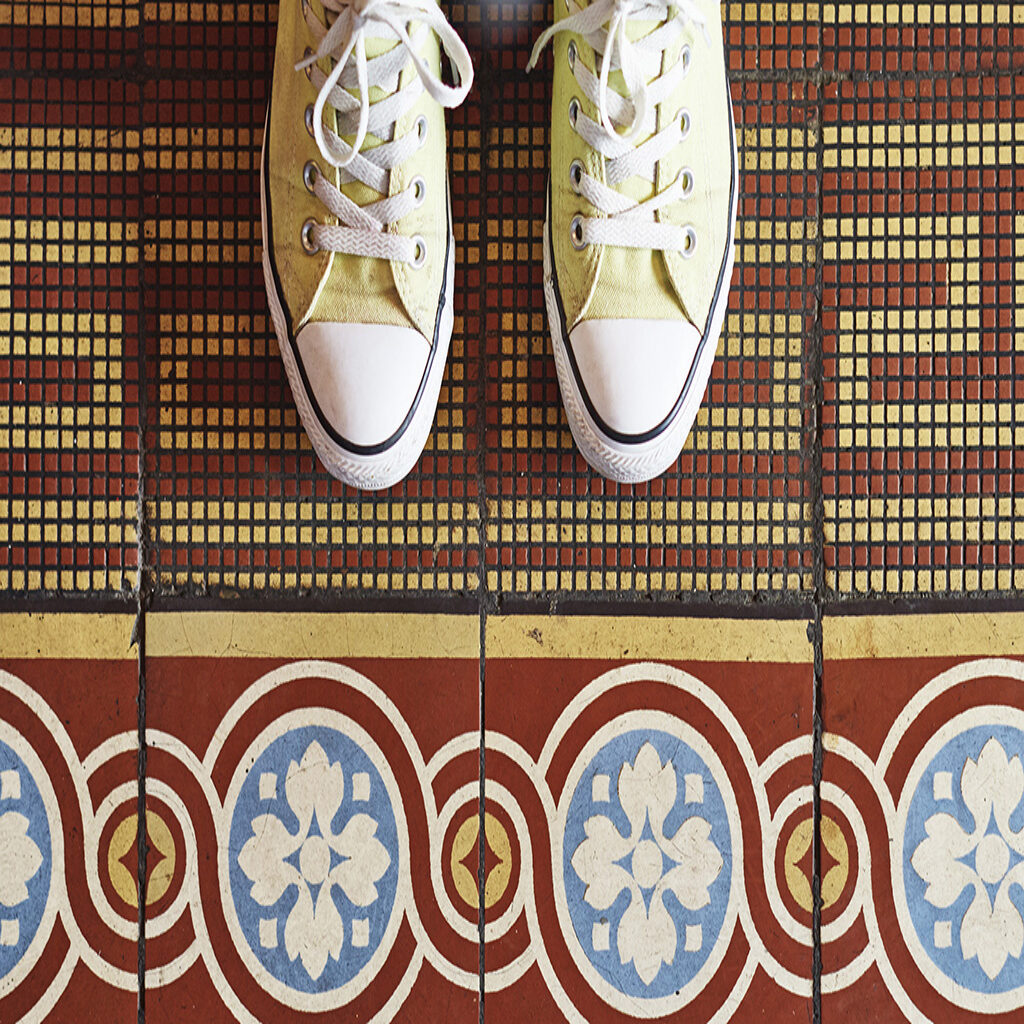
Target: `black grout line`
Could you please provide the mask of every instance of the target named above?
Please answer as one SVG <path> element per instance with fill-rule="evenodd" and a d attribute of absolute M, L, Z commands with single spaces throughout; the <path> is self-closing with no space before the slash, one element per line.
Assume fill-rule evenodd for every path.
<path fill-rule="evenodd" d="M 133 633 L 133 641 L 137 647 L 138 678 L 137 715 L 138 746 L 137 759 L 138 783 L 137 810 L 137 842 L 138 864 L 137 870 L 138 900 L 138 921 L 137 1014 L 138 1024 L 145 1024 L 145 976 L 146 964 L 145 933 L 147 864 L 148 848 L 146 821 L 146 767 L 147 751 L 145 737 L 146 720 L 145 615 L 142 597 L 140 593 L 136 621 Z"/>
<path fill-rule="evenodd" d="M 477 591 L 479 622 L 479 760 L 478 859 L 479 1024 L 485 1023 L 486 977 L 486 907 L 485 903 L 487 842 L 485 827 L 486 768 L 486 637 L 488 612 L 496 608 L 496 595 L 489 590 L 487 556 L 488 502 L 486 460 L 487 404 L 488 382 L 486 344 L 487 332 L 485 311 L 480 311 L 476 371 L 476 435 L 478 531 L 478 572 Z M 479 92 L 479 175 L 481 179 L 486 174 L 489 130 L 496 96 L 494 88 L 496 77 L 490 69 L 476 77 L 476 87 Z M 476 266 L 477 273 L 484 274 L 486 248 L 491 236 L 485 224 L 481 239 L 481 260 Z M 467 346 L 470 340 L 464 329 Z M 485 60 L 479 66 L 484 70 Z M 497 590 L 500 594 L 500 576 Z"/>
<path fill-rule="evenodd" d="M 814 288 L 814 322 L 811 329 L 810 374 L 813 385 L 813 431 L 811 439 L 810 465 L 813 595 L 814 618 L 811 627 L 813 650 L 812 745 L 812 972 L 811 1009 L 814 1024 L 822 1024 L 821 981 L 822 971 L 821 920 L 821 787 L 823 772 L 823 713 L 824 691 L 823 648 L 823 603 L 825 592 L 825 559 L 822 426 L 824 397 L 823 269 L 824 265 L 823 234 L 824 227 L 823 190 L 824 129 L 825 109 L 824 86 L 829 77 L 822 71 L 817 80 L 817 137 L 815 141 L 817 204 L 816 254 Z M 819 7 L 819 70 L 823 59 L 822 42 L 823 35 L 822 13 Z"/>
<path fill-rule="evenodd" d="M 137 529 L 136 580 L 137 616 L 135 636 L 138 647 L 138 800 L 137 823 L 138 863 L 138 1024 L 146 1024 L 146 930 L 148 835 L 146 812 L 147 759 L 146 621 L 150 590 L 147 574 L 146 513 L 146 427 L 148 411 L 146 361 L 146 305 L 144 242 L 145 228 L 145 169 L 143 140 L 145 125 L 145 84 L 150 78 L 146 64 L 144 35 L 141 24 L 138 36 L 138 158 L 138 231 L 139 247 L 137 321 L 139 410 L 138 441 Z M 144 22 L 145 16 L 140 10 L 140 17 Z"/>
<path fill-rule="evenodd" d="M 485 605 L 481 600 L 479 612 L 479 792 L 478 819 L 478 890 L 479 1024 L 484 1024 L 485 1014 L 485 954 L 486 950 L 485 933 L 486 908 L 485 903 L 486 875 L 485 790 L 485 712 L 486 618 L 487 614 Z"/>

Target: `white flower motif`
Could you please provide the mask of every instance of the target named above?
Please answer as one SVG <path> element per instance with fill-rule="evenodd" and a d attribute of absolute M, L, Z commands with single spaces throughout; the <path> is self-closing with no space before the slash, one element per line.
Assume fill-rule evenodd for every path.
<path fill-rule="evenodd" d="M 610 908 L 624 888 L 629 891 L 631 900 L 617 927 L 618 954 L 623 965 L 631 961 L 644 985 L 651 985 L 663 964 L 673 964 L 678 942 L 677 929 L 663 901 L 664 892 L 672 891 L 683 906 L 694 912 L 710 903 L 709 889 L 725 864 L 722 855 L 709 839 L 711 824 L 699 816 L 688 817 L 671 837 L 664 836 L 664 822 L 677 800 L 677 778 L 671 759 L 663 766 L 655 747 L 647 741 L 640 749 L 632 765 L 623 764 L 618 779 L 618 798 L 630 824 L 630 836 L 623 836 L 608 817 L 595 814 L 584 823 L 586 837 L 570 858 L 572 866 L 585 885 L 584 900 L 598 911 Z M 644 826 L 649 821 L 654 840 L 641 838 Z M 654 888 L 648 908 L 641 890 Z M 617 862 L 630 856 L 629 871 Z"/>
<path fill-rule="evenodd" d="M 0 816 L 0 904 L 8 908 L 13 908 L 29 898 L 27 884 L 35 875 L 43 862 L 43 856 L 34 840 L 27 835 L 30 820 L 19 812 L 9 811 Z"/>
<path fill-rule="evenodd" d="M 299 957 L 311 979 L 317 980 L 325 969 L 329 955 L 337 960 L 341 953 L 344 931 L 342 919 L 331 896 L 332 888 L 336 884 L 354 905 L 368 907 L 378 899 L 377 883 L 391 864 L 390 854 L 375 836 L 378 823 L 364 812 L 353 815 L 337 835 L 332 830 L 332 822 L 343 800 L 344 776 L 340 762 L 331 763 L 324 749 L 315 740 L 306 750 L 300 762 L 290 762 L 285 784 L 286 798 L 300 825 L 294 836 L 275 814 L 259 815 L 252 820 L 253 834 L 238 855 L 239 866 L 253 883 L 250 894 L 262 907 L 274 905 L 291 885 L 295 885 L 299 893 L 284 925 L 284 946 L 291 961 Z M 299 850 L 298 869 L 285 860 Z M 309 835 L 314 814 L 321 835 Z M 343 859 L 334 868 L 330 867 L 332 850 Z M 314 902 L 313 886 L 320 886 Z"/>
<path fill-rule="evenodd" d="M 1009 760 L 1000 743 L 993 737 L 987 741 L 976 762 L 968 757 L 960 779 L 962 797 L 974 819 L 974 831 L 968 834 L 954 817 L 946 813 L 932 814 L 925 823 L 926 838 L 917 846 L 910 860 L 914 870 L 928 884 L 923 897 L 935 907 L 949 908 L 970 885 L 975 895 L 960 924 L 960 951 L 965 961 L 975 957 L 990 980 L 997 978 L 1009 957 L 1019 958 L 1024 948 L 1024 921 L 1009 895 L 1012 884 L 1024 886 L 1024 860 L 1010 868 L 1011 850 L 1024 857 L 1024 829 L 1014 832 L 1008 822 L 1024 796 L 1024 769 L 1018 755 Z M 997 885 L 994 901 L 990 899 L 987 885 Z M 988 825 L 994 820 L 998 832 L 991 832 Z"/>

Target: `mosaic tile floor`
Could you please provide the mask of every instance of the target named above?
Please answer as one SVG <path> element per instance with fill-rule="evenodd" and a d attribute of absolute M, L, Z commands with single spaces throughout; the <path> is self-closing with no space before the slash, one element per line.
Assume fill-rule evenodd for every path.
<path fill-rule="evenodd" d="M 277 5 L 95 0 L 0 3 L 0 351 L 0 1022 L 299 1019 L 509 1021 L 527 1006 L 539 1021 L 684 1020 L 1017 1020 L 1024 1002 L 1024 475 L 1024 20 L 1020 3 L 723 3 L 742 174 L 734 283 L 714 373 L 694 431 L 675 467 L 650 485 L 620 488 L 592 474 L 575 451 L 559 400 L 543 309 L 540 265 L 551 69 L 522 70 L 550 11 L 544 2 L 454 3 L 444 9 L 472 51 L 478 84 L 448 124 L 457 260 L 455 333 L 435 426 L 423 458 L 403 485 L 373 496 L 347 489 L 322 472 L 298 423 L 267 313 L 261 274 L 257 166 L 272 61 Z"/>

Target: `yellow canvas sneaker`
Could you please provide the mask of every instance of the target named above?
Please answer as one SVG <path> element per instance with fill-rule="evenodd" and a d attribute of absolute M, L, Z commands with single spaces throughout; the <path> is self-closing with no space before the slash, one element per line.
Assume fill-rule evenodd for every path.
<path fill-rule="evenodd" d="M 321 461 L 332 474 L 354 487 L 384 489 L 403 479 L 420 456 L 433 420 L 453 325 L 454 246 L 447 178 L 444 109 L 462 102 L 472 83 L 472 64 L 466 48 L 432 0 L 281 0 L 273 80 L 263 147 L 261 177 L 264 274 L 272 318 L 301 420 Z M 439 74 L 442 48 L 453 63 L 455 86 L 444 84 Z"/>
<path fill-rule="evenodd" d="M 549 194 L 544 236 L 544 287 L 561 394 L 575 442 L 589 463 L 606 477 L 629 484 L 658 476 L 678 458 L 706 389 L 722 325 L 733 266 L 738 177 L 735 137 L 717 0 L 554 0 L 557 21 L 538 39 L 529 67 L 553 39 L 554 65 Z"/>

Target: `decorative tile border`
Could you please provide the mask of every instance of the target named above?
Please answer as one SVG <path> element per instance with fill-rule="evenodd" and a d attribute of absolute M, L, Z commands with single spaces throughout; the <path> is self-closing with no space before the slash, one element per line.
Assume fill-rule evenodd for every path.
<path fill-rule="evenodd" d="M 170 887 L 179 894 L 147 920 L 147 1007 L 171 1016 L 199 1010 L 208 1018 L 229 1014 L 241 1021 L 345 1018 L 381 1021 L 447 1006 L 453 1019 L 472 1020 L 479 1011 L 476 846 L 479 800 L 479 617 L 388 614 L 157 613 L 147 618 L 148 763 L 146 804 L 184 838 L 185 855 Z"/>
<path fill-rule="evenodd" d="M 44 1020 L 128 1020 L 135 1015 L 138 990 L 137 715 L 137 660 L 131 647 L 134 617 L 126 615 L 47 614 L 43 615 L 0 615 L 0 1020 L 30 1023 Z"/>
<path fill-rule="evenodd" d="M 485 970 L 486 1014 L 495 1020 L 509 1019 L 517 1006 L 530 1005 L 540 1018 L 600 1022 L 681 1014 L 693 1021 L 745 1020 L 769 1010 L 773 1020 L 804 1019 L 810 1012 L 812 953 L 810 863 L 811 835 L 811 649 L 805 621 L 577 617 L 488 619 L 486 639 L 485 819 L 488 850 Z"/>
<path fill-rule="evenodd" d="M 843 1019 L 854 1011 L 865 1018 L 891 1020 L 1018 1021 L 1024 1004 L 1024 886 L 1024 768 L 1024 620 L 1016 613 L 825 619 L 826 728 L 822 787 L 823 1019 Z"/>

